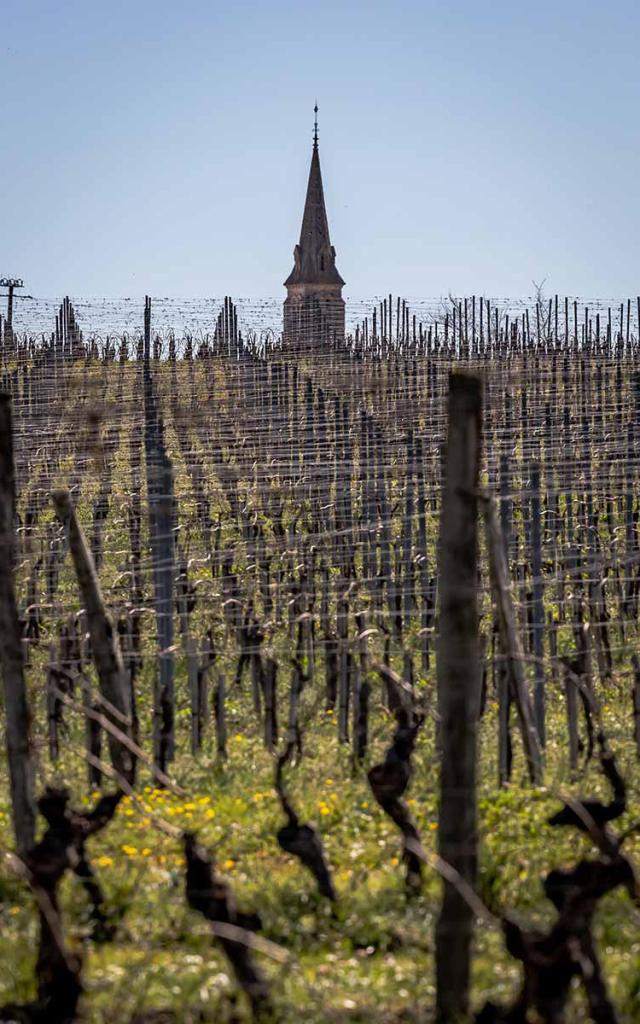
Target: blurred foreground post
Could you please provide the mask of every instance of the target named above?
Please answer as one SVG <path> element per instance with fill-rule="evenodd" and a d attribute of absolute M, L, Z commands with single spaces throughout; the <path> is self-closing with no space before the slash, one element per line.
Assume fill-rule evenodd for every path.
<path fill-rule="evenodd" d="M 14 583 L 15 550 L 14 537 L 15 502 L 15 477 L 11 401 L 8 395 L 0 394 L 0 664 L 3 679 L 5 712 L 5 736 L 10 779 L 13 825 L 18 853 L 23 857 L 34 843 L 35 821 L 34 779 L 30 736 L 30 718 L 24 672 L 24 658 Z"/>
<path fill-rule="evenodd" d="M 437 678 L 441 749 L 439 828 L 439 853 L 471 886 L 475 885 L 477 862 L 476 802 L 476 750 L 481 670 L 478 637 L 477 580 L 478 564 L 478 484 L 481 444 L 482 388 L 480 378 L 455 372 L 449 378 L 448 433 L 439 545 L 439 580 L 440 600 L 437 657 Z M 441 1022 L 456 1022 L 468 1013 L 473 912 L 455 887 L 444 880 L 442 905 L 436 931 L 437 1020 Z"/>

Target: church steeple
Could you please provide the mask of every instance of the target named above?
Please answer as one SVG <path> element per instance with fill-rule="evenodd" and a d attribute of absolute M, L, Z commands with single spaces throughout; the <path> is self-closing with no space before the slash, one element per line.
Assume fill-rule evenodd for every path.
<path fill-rule="evenodd" d="M 332 329 L 344 335 L 344 302 L 340 294 L 344 282 L 335 265 L 335 250 L 331 243 L 325 203 L 319 155 L 317 111 L 317 103 L 314 108 L 315 117 L 312 155 L 299 243 L 294 250 L 294 268 L 285 282 L 288 294 L 285 304 L 285 335 L 290 334 L 293 325 L 287 311 L 299 317 L 301 304 L 306 300 L 312 300 L 329 319 Z M 295 310 L 289 309 L 294 304 Z"/>

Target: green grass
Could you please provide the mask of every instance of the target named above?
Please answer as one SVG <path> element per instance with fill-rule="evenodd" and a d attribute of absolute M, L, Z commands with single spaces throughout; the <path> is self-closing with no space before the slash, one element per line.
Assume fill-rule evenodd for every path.
<path fill-rule="evenodd" d="M 362 769 L 354 772 L 349 752 L 337 744 L 335 716 L 320 711 L 305 737 L 305 758 L 288 775 L 296 806 L 320 827 L 340 897 L 335 919 L 315 892 L 313 880 L 298 863 L 281 852 L 274 837 L 282 818 L 272 785 L 273 762 L 262 746 L 245 699 L 232 692 L 229 704 L 230 733 L 229 760 L 221 766 L 207 747 L 197 762 L 181 752 L 172 773 L 189 795 L 182 798 L 141 783 L 139 801 L 125 800 L 113 821 L 90 845 L 91 856 L 119 925 L 116 942 L 99 947 L 89 940 L 85 897 L 72 877 L 64 883 L 64 917 L 70 941 L 85 948 L 84 1019 L 91 1022 L 125 1021 L 145 1007 L 174 1008 L 180 1021 L 246 1019 L 242 997 L 234 1011 L 236 987 L 223 954 L 212 942 L 205 921 L 186 907 L 182 850 L 178 841 L 158 829 L 157 821 L 197 832 L 204 844 L 214 851 L 219 870 L 231 883 L 241 907 L 261 913 L 265 937 L 287 949 L 291 959 L 284 965 L 260 958 L 272 981 L 279 1019 L 286 1021 L 429 1021 L 434 999 L 433 944 L 441 881 L 427 868 L 421 896 L 408 903 L 404 894 L 398 833 L 373 801 Z M 565 776 L 562 709 L 559 704 L 552 713 L 547 765 L 548 788 L 532 790 L 521 781 L 500 792 L 495 785 L 495 709 L 490 705 L 480 730 L 481 771 L 479 814 L 481 849 L 479 890 L 494 911 L 511 909 L 525 922 L 545 923 L 554 913 L 542 896 L 541 879 L 550 867 L 572 864 L 589 850 L 588 841 L 569 830 L 553 830 L 545 825 Z M 625 1019 L 640 1019 L 640 929 L 627 897 L 616 893 L 603 902 L 597 918 L 597 936 L 610 988 Z M 31 997 L 36 928 L 32 897 L 4 867 L 0 879 L 1 1000 L 22 1000 Z M 474 966 L 474 1006 L 488 998 L 508 1000 L 520 976 L 518 966 L 504 953 L 500 933 L 482 924 L 477 930 Z M 437 839 L 437 766 L 434 755 L 433 722 L 429 722 L 416 750 L 414 778 L 409 798 L 426 846 L 435 850 Z M 606 714 L 615 747 L 632 782 L 631 805 L 637 807 L 638 774 L 629 740 L 630 730 L 619 699 L 612 699 Z M 82 791 L 85 767 L 70 744 L 55 776 Z M 394 723 L 378 709 L 374 717 L 373 760 L 382 753 Z M 603 788 L 594 766 L 580 786 L 592 792 Z M 11 845 L 6 802 L 0 820 L 3 846 Z M 628 849 L 640 853 L 637 839 Z"/>

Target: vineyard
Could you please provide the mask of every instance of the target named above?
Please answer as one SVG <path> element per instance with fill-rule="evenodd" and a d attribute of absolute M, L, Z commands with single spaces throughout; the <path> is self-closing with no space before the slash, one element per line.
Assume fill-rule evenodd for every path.
<path fill-rule="evenodd" d="M 148 299 L 135 315 L 64 300 L 56 310 L 23 300 L 12 323 L 0 322 L 0 615 L 5 743 L 0 764 L 0 1021 L 168 1022 L 224 1021 L 395 1022 L 640 1021 L 640 889 L 632 865 L 640 856 L 640 299 L 609 305 L 538 295 L 531 302 L 510 303 L 474 298 L 412 303 L 390 298 L 352 307 L 348 338 L 338 341 L 310 316 L 307 335 L 286 348 L 269 304 L 223 302 L 208 309 L 173 310 Z"/>

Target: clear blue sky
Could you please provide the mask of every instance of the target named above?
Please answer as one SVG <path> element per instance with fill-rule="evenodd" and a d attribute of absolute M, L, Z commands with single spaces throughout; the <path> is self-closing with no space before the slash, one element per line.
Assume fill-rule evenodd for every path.
<path fill-rule="evenodd" d="M 618 296 L 640 292 L 640 60 L 640 6 L 637 1 L 541 0 L 349 2 L 166 0 L 5 2 L 0 7 L 0 273 L 19 274 L 33 295 L 278 295 L 289 272 L 300 223 L 310 155 L 314 99 L 320 104 L 320 147 L 330 226 L 348 296 L 366 296 L 391 291 L 405 295 L 482 294 L 498 296 L 531 294 L 533 280 L 547 279 L 546 290 L 581 295 Z"/>

